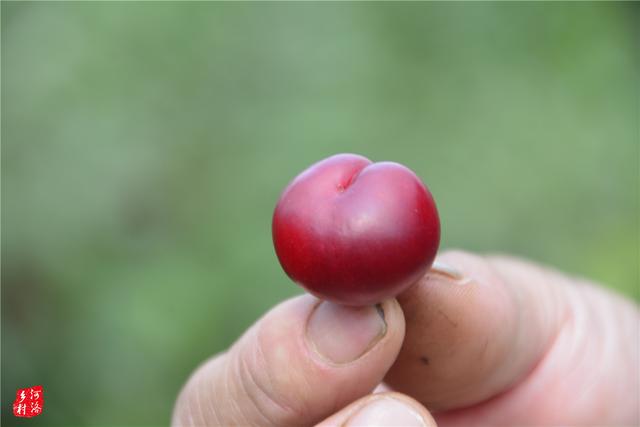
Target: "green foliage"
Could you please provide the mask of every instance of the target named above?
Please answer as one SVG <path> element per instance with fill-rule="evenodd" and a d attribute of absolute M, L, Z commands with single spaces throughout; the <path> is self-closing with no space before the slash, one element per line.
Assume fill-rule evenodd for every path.
<path fill-rule="evenodd" d="M 639 10 L 630 4 L 396 3 L 2 3 L 2 425 L 19 425 L 7 409 L 17 387 L 44 384 L 45 414 L 32 420 L 31 425 L 167 425 L 176 394 L 189 372 L 208 355 L 225 350 L 263 311 L 300 290 L 283 275 L 271 247 L 270 220 L 275 201 L 288 180 L 311 163 L 336 152 L 356 152 L 377 160 L 395 160 L 415 169 L 435 194 L 443 224 L 443 247 L 517 254 L 596 280 L 638 299 L 639 190 L 638 185 L 638 50 L 633 28 Z"/>

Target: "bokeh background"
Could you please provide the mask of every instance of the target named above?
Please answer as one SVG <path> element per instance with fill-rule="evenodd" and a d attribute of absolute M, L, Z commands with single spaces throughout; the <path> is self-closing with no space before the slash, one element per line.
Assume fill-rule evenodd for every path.
<path fill-rule="evenodd" d="M 163 425 L 169 422 L 173 401 L 185 378 L 200 361 L 228 347 L 259 315 L 281 300 L 300 292 L 281 271 L 271 245 L 270 216 L 280 191 L 294 175 L 312 163 L 337 152 L 356 152 L 377 160 L 396 160 L 415 170 L 431 188 L 442 216 L 443 247 L 521 255 L 602 282 L 638 301 L 639 178 L 638 103 L 640 67 L 636 25 L 640 17 L 637 5 L 627 3 L 537 4 L 475 3 L 92 3 L 2 2 L 2 425 L 23 425 L 10 412 L 16 388 L 42 384 L 45 390 L 45 412 L 29 425 Z"/>

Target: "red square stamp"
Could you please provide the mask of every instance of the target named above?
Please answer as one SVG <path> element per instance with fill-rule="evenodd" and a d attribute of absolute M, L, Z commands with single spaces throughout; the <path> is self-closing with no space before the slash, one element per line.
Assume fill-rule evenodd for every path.
<path fill-rule="evenodd" d="M 38 415 L 42 413 L 44 400 L 43 397 L 43 387 L 40 385 L 22 389 L 18 389 L 16 393 L 16 398 L 13 405 L 13 412 L 16 417 L 23 417 L 30 418 Z"/>

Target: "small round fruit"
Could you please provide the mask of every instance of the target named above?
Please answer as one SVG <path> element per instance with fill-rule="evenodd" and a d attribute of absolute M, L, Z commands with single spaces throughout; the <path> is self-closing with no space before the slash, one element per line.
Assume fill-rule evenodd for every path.
<path fill-rule="evenodd" d="M 347 305 L 369 305 L 397 295 L 418 280 L 432 264 L 438 248 L 440 237 L 440 226 L 437 210 L 430 192 L 416 175 L 403 165 L 391 162 L 374 163 L 362 156 L 351 154 L 339 154 L 320 161 L 299 174 L 284 190 L 274 211 L 272 229 L 275 251 L 284 270 L 292 280 L 320 298 Z"/>

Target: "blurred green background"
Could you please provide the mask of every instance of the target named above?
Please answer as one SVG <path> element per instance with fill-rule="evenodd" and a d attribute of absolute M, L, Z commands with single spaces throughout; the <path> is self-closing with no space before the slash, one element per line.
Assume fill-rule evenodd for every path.
<path fill-rule="evenodd" d="M 271 245 L 270 216 L 280 191 L 294 175 L 312 163 L 337 152 L 356 152 L 377 160 L 396 160 L 415 170 L 431 188 L 441 212 L 443 247 L 518 254 L 593 279 L 638 299 L 639 180 L 638 105 L 639 75 L 637 25 L 640 8 L 628 3 L 537 4 L 475 3 L 88 3 L 2 3 L 2 425 L 23 425 L 10 412 L 16 388 L 42 384 L 45 390 L 45 412 L 29 425 L 167 425 L 175 396 L 189 372 L 205 358 L 228 347 L 259 315 L 281 300 L 300 292 L 281 271 Z"/>

